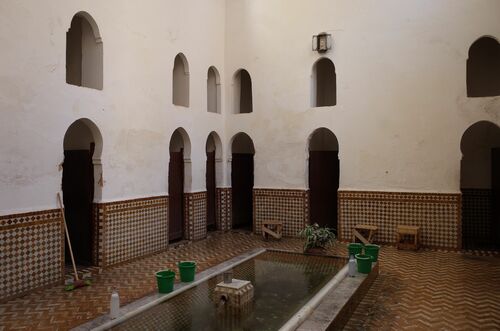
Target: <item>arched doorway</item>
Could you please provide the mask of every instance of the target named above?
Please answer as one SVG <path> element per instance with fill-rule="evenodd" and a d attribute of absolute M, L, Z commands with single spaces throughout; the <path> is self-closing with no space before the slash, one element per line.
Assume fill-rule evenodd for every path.
<path fill-rule="evenodd" d="M 461 140 L 461 149 L 462 153 L 460 186 L 462 194 L 462 245 L 464 249 L 495 249 L 500 247 L 500 130 L 498 126 L 490 122 L 482 121 L 474 124 L 465 131 Z"/>
<path fill-rule="evenodd" d="M 101 176 L 101 167 L 100 158 L 102 150 L 102 137 L 98 128 L 93 122 L 87 119 L 79 119 L 70 125 L 64 136 L 64 156 L 62 182 L 63 199 L 65 208 L 65 216 L 76 264 L 81 265 L 91 265 L 93 261 L 92 256 L 94 243 L 97 234 L 94 232 L 92 211 L 94 200 L 101 198 L 101 186 L 95 184 Z M 66 262 L 71 262 L 68 246 L 66 242 Z"/>
<path fill-rule="evenodd" d="M 206 179 L 207 201 L 207 231 L 216 230 L 216 212 L 217 208 L 216 201 L 216 189 L 218 176 L 217 175 L 217 169 L 221 159 L 221 142 L 217 132 L 211 132 L 208 137 L 206 143 L 206 153 L 207 157 L 206 166 Z"/>
<path fill-rule="evenodd" d="M 189 178 L 189 171 L 186 171 L 185 160 L 189 160 L 190 152 L 190 141 L 186 131 L 182 128 L 178 128 L 172 134 L 169 146 L 170 155 L 168 181 L 169 189 L 169 242 L 174 242 L 183 239 L 184 235 L 184 194 L 186 187 L 186 183 Z"/>
<path fill-rule="evenodd" d="M 232 216 L 233 228 L 249 230 L 253 230 L 253 196 L 254 174 L 254 157 L 255 151 L 252 139 L 246 133 L 239 133 L 234 136 L 231 146 L 232 156 L 231 170 L 232 192 Z"/>
<path fill-rule="evenodd" d="M 319 128 L 313 132 L 310 137 L 308 146 L 309 150 L 309 168 L 308 172 L 310 203 L 310 223 L 317 223 L 321 226 L 326 226 L 337 230 L 337 193 L 339 185 L 339 161 L 338 154 L 339 148 L 337 138 L 329 129 L 323 128 Z"/>

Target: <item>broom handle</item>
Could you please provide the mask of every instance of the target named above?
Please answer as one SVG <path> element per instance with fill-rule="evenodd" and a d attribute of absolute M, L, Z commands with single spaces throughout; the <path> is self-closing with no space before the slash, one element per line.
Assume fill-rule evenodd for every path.
<path fill-rule="evenodd" d="M 63 207 L 63 204 L 59 193 L 58 191 L 57 196 L 64 223 L 64 226 L 69 249 L 72 262 L 72 264 L 74 271 L 75 277 L 77 281 L 79 280 L 75 262 L 72 250 L 71 242 L 70 239 L 69 234 L 66 223 L 65 215 Z"/>

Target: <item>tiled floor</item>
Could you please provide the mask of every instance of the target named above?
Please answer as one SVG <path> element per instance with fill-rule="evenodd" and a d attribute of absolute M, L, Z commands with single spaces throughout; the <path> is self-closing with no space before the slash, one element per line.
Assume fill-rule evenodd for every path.
<path fill-rule="evenodd" d="M 427 330 L 442 329 L 500 329 L 500 316 L 497 311 L 500 304 L 500 258 L 498 257 L 426 250 L 418 252 L 399 251 L 392 247 L 383 247 L 381 254 L 381 264 L 380 275 L 346 326 L 347 330 L 359 330 L 372 329 L 381 330 L 410 328 Z M 114 286 L 118 288 L 122 304 L 132 301 L 156 290 L 154 272 L 165 267 L 175 267 L 175 262 L 184 259 L 195 259 L 200 269 L 205 269 L 252 248 L 267 247 L 301 250 L 301 241 L 296 239 L 265 242 L 258 236 L 238 233 L 212 234 L 210 239 L 195 242 L 149 257 L 107 269 L 95 277 L 93 285 L 70 292 L 64 292 L 61 286 L 35 292 L 26 296 L 0 304 L 0 330 L 61 330 L 68 329 L 107 312 L 110 292 Z M 345 245 L 340 244 L 332 252 L 345 255 Z"/>

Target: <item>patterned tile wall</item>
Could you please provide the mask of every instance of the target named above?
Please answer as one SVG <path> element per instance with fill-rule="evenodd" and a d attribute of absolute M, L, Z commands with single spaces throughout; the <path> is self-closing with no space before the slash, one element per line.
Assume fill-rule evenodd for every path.
<path fill-rule="evenodd" d="M 159 251 L 166 249 L 168 245 L 168 197 L 162 196 L 99 204 L 99 246 L 98 250 L 99 258 L 99 265 L 103 267 L 123 262 Z"/>
<path fill-rule="evenodd" d="M 0 301 L 15 297 L 34 289 L 62 281 L 64 270 L 64 228 L 61 213 L 57 210 L 48 210 L 46 211 L 0 216 Z"/>
<path fill-rule="evenodd" d="M 232 229 L 232 192 L 231 188 L 217 188 L 216 191 L 217 206 L 216 213 L 216 224 L 217 230 L 226 231 Z"/>
<path fill-rule="evenodd" d="M 484 246 L 488 246 L 493 244 L 491 234 L 493 229 L 491 225 L 492 209 L 492 191 L 489 189 L 462 189 L 462 219 L 463 243 L 465 248 L 474 248 Z"/>
<path fill-rule="evenodd" d="M 299 233 L 309 221 L 309 206 L 308 191 L 302 190 L 280 189 L 253 189 L 254 216 L 254 232 L 260 234 L 263 220 L 278 220 L 283 221 L 283 236 L 296 237 Z"/>
<path fill-rule="evenodd" d="M 344 240 L 352 240 L 352 227 L 357 224 L 371 224 L 379 227 L 375 240 L 379 242 L 391 243 L 396 241 L 396 224 L 421 226 L 422 236 L 422 244 L 427 246 L 436 247 L 461 248 L 461 194 L 445 194 L 389 192 L 343 191 L 339 191 L 339 228 L 340 238 Z"/>
<path fill-rule="evenodd" d="M 185 205 L 184 211 L 185 215 L 185 239 L 190 240 L 198 240 L 206 237 L 207 233 L 207 217 L 206 219 L 207 211 L 207 192 L 198 192 L 194 193 L 184 193 Z"/>
<path fill-rule="evenodd" d="M 99 261 L 100 253 L 99 255 L 101 241 L 100 240 L 102 233 L 102 227 L 100 226 L 102 223 L 102 216 L 101 214 L 103 210 L 102 204 L 98 203 L 93 203 L 92 220 L 92 236 L 93 234 L 92 243 L 92 262 L 94 266 L 99 266 L 103 264 Z"/>

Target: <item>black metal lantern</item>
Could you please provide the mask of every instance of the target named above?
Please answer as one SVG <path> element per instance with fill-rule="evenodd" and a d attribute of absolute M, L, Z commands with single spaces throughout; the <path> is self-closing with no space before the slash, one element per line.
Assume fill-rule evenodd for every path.
<path fill-rule="evenodd" d="M 331 38 L 331 34 L 323 33 L 319 33 L 321 34 L 315 35 L 313 36 L 312 41 L 312 49 L 313 51 L 317 51 L 319 53 L 324 53 L 331 49 L 332 45 Z"/>

